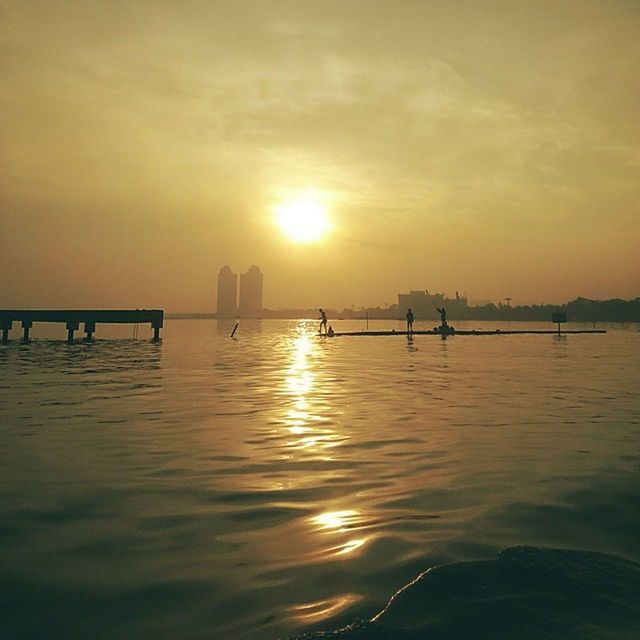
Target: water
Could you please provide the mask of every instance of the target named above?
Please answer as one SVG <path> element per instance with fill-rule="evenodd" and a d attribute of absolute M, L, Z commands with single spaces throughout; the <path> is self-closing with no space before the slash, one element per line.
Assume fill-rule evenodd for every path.
<path fill-rule="evenodd" d="M 99 327 L 97 342 L 66 346 L 63 328 L 34 326 L 34 343 L 0 345 L 0 611 L 3 638 L 187 639 L 204 638 L 273 640 L 341 628 L 381 613 L 392 595 L 429 568 L 438 567 L 398 595 L 375 623 L 361 622 L 339 633 L 348 638 L 403 638 L 522 637 L 523 619 L 540 637 L 638 637 L 639 604 L 640 442 L 640 333 L 637 326 L 611 329 L 606 335 L 458 337 L 317 338 L 317 322 L 277 321 L 242 322 L 236 341 L 228 338 L 234 323 L 207 321 L 168 321 L 160 345 L 130 338 L 131 329 Z M 363 321 L 334 323 L 334 329 L 362 329 Z M 388 328 L 393 322 L 370 322 L 370 328 Z"/>

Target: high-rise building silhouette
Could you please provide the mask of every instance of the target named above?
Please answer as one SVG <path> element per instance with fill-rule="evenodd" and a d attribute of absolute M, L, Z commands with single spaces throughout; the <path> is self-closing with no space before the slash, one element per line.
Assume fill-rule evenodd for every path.
<path fill-rule="evenodd" d="M 256 317 L 261 315 L 263 307 L 263 275 L 258 266 L 253 265 L 247 272 L 240 275 L 239 313 L 243 317 Z"/>
<path fill-rule="evenodd" d="M 222 318 L 231 318 L 236 316 L 238 311 L 237 301 L 238 289 L 238 275 L 232 272 L 228 265 L 221 268 L 218 276 L 217 299 L 217 317 Z"/>

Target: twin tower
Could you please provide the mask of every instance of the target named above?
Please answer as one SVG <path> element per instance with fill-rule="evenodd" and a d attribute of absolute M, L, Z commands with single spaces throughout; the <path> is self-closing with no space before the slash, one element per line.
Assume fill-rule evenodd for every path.
<path fill-rule="evenodd" d="M 263 309 L 263 275 L 258 266 L 252 265 L 246 273 L 240 274 L 239 285 L 239 298 L 238 294 L 238 274 L 232 272 L 229 266 L 223 266 L 218 275 L 217 300 L 217 318 L 234 318 L 238 315 L 245 318 L 250 317 L 259 317 Z"/>

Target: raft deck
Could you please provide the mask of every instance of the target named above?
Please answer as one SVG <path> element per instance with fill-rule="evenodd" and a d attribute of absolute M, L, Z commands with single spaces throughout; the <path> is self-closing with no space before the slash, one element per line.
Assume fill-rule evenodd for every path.
<path fill-rule="evenodd" d="M 416 330 L 411 332 L 391 330 L 375 331 L 362 331 L 334 332 L 333 336 L 327 337 L 354 336 L 406 336 L 427 335 L 443 337 L 464 336 L 512 335 L 536 334 L 537 335 L 558 335 L 558 330 L 460 330 L 456 329 L 454 332 L 442 333 L 431 330 Z M 562 330 L 560 335 L 575 334 L 604 334 L 607 330 L 597 329 L 589 330 Z"/>

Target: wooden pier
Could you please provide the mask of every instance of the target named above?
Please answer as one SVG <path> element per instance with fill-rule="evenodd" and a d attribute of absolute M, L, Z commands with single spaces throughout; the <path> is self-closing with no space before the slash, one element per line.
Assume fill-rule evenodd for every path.
<path fill-rule="evenodd" d="M 22 342 L 28 342 L 31 328 L 35 322 L 56 323 L 62 323 L 66 325 L 68 343 L 73 343 L 75 331 L 79 330 L 80 324 L 84 324 L 85 341 L 92 341 L 97 324 L 130 324 L 149 323 L 154 330 L 153 341 L 158 342 L 160 338 L 160 330 L 163 326 L 164 310 L 145 310 L 136 309 L 134 310 L 0 310 L 0 326 L 2 343 L 7 343 L 14 322 L 20 323 L 23 330 Z"/>

